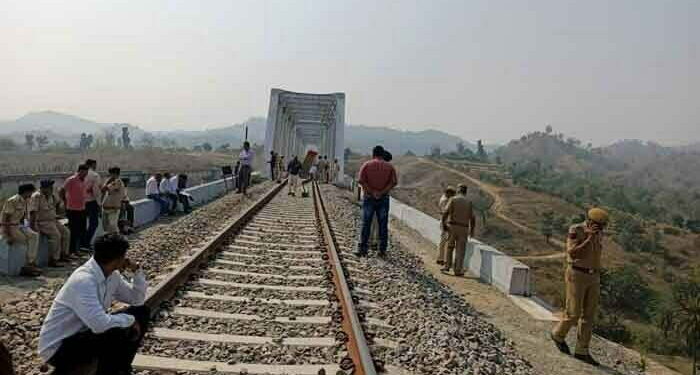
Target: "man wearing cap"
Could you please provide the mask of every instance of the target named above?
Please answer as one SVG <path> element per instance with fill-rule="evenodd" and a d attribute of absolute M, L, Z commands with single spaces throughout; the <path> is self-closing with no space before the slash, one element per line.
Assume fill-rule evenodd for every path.
<path fill-rule="evenodd" d="M 118 233 L 119 229 L 118 224 L 120 212 L 122 206 L 122 202 L 126 197 L 126 188 L 120 177 L 120 173 L 121 171 L 119 167 L 111 167 L 108 171 L 110 176 L 102 187 L 102 193 L 104 197 L 102 204 L 103 212 L 102 224 L 105 233 Z"/>
<path fill-rule="evenodd" d="M 26 264 L 21 270 L 21 275 L 33 277 L 39 276 L 41 272 L 36 266 L 39 238 L 37 233 L 30 229 L 27 223 L 29 219 L 28 208 L 31 195 L 37 190 L 33 184 L 24 184 L 19 186 L 18 193 L 7 200 L 0 216 L 0 232 L 10 246 L 16 243 L 27 246 Z"/>
<path fill-rule="evenodd" d="M 458 184 L 458 194 L 449 200 L 442 215 L 442 229 L 449 233 L 446 249 L 444 256 L 444 265 L 441 271 L 446 273 L 453 267 L 455 276 L 462 276 L 466 246 L 469 236 L 473 237 L 475 229 L 475 219 L 473 212 L 472 203 L 467 198 L 468 187 L 463 184 Z"/>
<path fill-rule="evenodd" d="M 34 193 L 31 197 L 29 208 L 30 225 L 31 229 L 46 236 L 48 240 L 49 262 L 49 267 L 62 267 L 61 259 L 68 260 L 69 256 L 70 237 L 70 233 L 68 229 L 57 221 L 57 206 L 60 202 L 54 194 L 54 180 L 42 180 L 40 183 L 40 191 Z"/>
<path fill-rule="evenodd" d="M 570 350 L 565 341 L 568 332 L 574 325 L 578 324 L 576 349 L 574 357 L 597 367 L 599 363 L 590 356 L 589 349 L 593 326 L 599 302 L 600 286 L 600 277 L 603 231 L 608 221 L 608 213 L 600 208 L 593 208 L 588 213 L 588 217 L 585 222 L 571 226 L 568 233 L 566 250 L 567 254 L 567 268 L 565 273 L 566 293 L 566 307 L 562 319 L 554 328 L 551 337 L 560 351 L 566 354 L 570 354 Z"/>
<path fill-rule="evenodd" d="M 439 245 L 438 251 L 439 251 L 436 263 L 439 265 L 444 265 L 445 261 L 445 256 L 446 248 L 449 238 L 449 231 L 442 229 L 441 238 Z M 445 190 L 443 195 L 439 198 L 439 205 L 440 213 L 444 214 L 450 199 L 455 196 L 456 192 L 453 186 L 448 186 Z"/>

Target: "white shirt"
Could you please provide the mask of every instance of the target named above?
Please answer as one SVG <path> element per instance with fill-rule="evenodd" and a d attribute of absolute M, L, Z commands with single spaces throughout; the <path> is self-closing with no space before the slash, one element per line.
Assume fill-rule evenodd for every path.
<path fill-rule="evenodd" d="M 450 198 L 443 194 L 440 199 L 439 202 L 439 208 L 441 213 L 443 213 L 445 212 L 447 208 L 447 204 L 449 203 Z"/>
<path fill-rule="evenodd" d="M 174 191 L 171 191 L 171 186 L 170 179 L 164 177 L 161 181 L 159 187 L 161 193 L 164 194 L 171 193 Z"/>
<path fill-rule="evenodd" d="M 147 196 L 150 195 L 157 195 L 160 193 L 158 183 L 155 177 L 152 177 L 147 180 L 146 185 L 145 193 Z"/>
<path fill-rule="evenodd" d="M 170 178 L 170 186 L 171 192 L 176 193 L 177 193 L 179 184 L 178 182 L 179 180 L 177 175 L 176 175 Z"/>
<path fill-rule="evenodd" d="M 91 169 L 89 169 L 85 179 L 85 184 L 87 192 L 86 197 L 86 202 L 95 201 L 101 202 L 101 178 L 99 174 Z"/>
<path fill-rule="evenodd" d="M 59 348 L 63 340 L 77 333 L 88 329 L 97 334 L 101 333 L 116 327 L 126 328 L 132 326 L 135 320 L 133 316 L 126 314 L 108 315 L 107 311 L 115 300 L 137 306 L 144 304 L 146 294 L 147 284 L 143 272 L 139 271 L 134 275 L 133 284 L 126 281 L 117 270 L 106 279 L 101 268 L 94 258 L 90 258 L 87 262 L 74 271 L 59 291 L 42 325 L 39 340 L 39 354 L 45 362 L 49 361 Z"/>
<path fill-rule="evenodd" d="M 254 155 L 254 153 L 251 148 L 251 150 L 247 151 L 244 149 L 240 152 L 239 157 L 242 167 L 243 165 L 252 166 L 252 162 Z"/>

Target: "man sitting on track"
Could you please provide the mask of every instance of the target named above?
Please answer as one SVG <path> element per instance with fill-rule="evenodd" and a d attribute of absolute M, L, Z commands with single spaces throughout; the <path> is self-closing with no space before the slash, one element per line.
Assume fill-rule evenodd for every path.
<path fill-rule="evenodd" d="M 94 373 L 98 375 L 120 375 L 131 374 L 131 364 L 146 331 L 150 312 L 144 304 L 147 286 L 144 274 L 137 265 L 125 257 L 130 244 L 123 236 L 116 234 L 108 234 L 97 239 L 94 245 L 94 256 L 74 272 L 59 291 L 42 326 L 39 341 L 39 354 L 45 362 L 57 368 L 53 374 L 63 374 Z M 132 283 L 126 281 L 120 270 L 127 270 L 133 273 Z M 127 308 L 123 303 L 132 304 Z M 121 302 L 123 306 L 117 306 L 117 302 Z"/>

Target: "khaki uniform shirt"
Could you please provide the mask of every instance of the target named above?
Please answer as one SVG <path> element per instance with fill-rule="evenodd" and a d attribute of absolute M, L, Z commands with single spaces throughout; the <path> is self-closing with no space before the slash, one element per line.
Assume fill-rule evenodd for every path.
<path fill-rule="evenodd" d="M 48 198 L 39 191 L 36 191 L 32 196 L 29 202 L 29 212 L 36 212 L 36 218 L 37 222 L 51 222 L 55 221 L 57 216 L 56 211 L 56 200 L 52 193 Z"/>
<path fill-rule="evenodd" d="M 598 235 L 596 239 L 591 241 L 584 247 L 577 251 L 575 255 L 572 255 L 570 250 L 584 242 L 587 236 L 585 231 L 587 226 L 584 222 L 570 227 L 567 240 L 567 262 L 572 265 L 585 268 L 599 270 L 601 267 L 602 241 L 601 243 L 602 236 Z"/>
<path fill-rule="evenodd" d="M 7 200 L 1 215 L 0 216 L 0 220 L 4 220 L 5 216 L 9 215 L 9 222 L 4 222 L 1 224 L 7 224 L 17 226 L 24 218 L 28 218 L 28 202 L 18 194 L 16 194 Z"/>
<path fill-rule="evenodd" d="M 121 202 L 126 199 L 126 189 L 121 179 L 116 179 L 107 185 L 106 184 L 107 190 L 104 198 L 103 205 L 102 203 L 104 209 L 119 209 L 121 206 Z"/>
<path fill-rule="evenodd" d="M 445 209 L 448 215 L 447 218 L 447 224 L 469 227 L 473 216 L 472 203 L 464 196 L 458 194 L 449 200 Z"/>

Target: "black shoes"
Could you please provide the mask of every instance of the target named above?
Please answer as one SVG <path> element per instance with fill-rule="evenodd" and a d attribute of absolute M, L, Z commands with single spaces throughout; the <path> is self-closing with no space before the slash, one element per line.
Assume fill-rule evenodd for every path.
<path fill-rule="evenodd" d="M 595 360 L 590 354 L 574 354 L 573 356 L 577 359 L 595 367 L 600 366 L 600 363 Z M 550 338 L 555 344 L 559 351 L 567 355 L 571 355 L 570 349 L 566 342 L 562 341 L 562 342 L 557 341 L 550 332 Z"/>
<path fill-rule="evenodd" d="M 353 253 L 355 254 L 354 255 L 359 258 L 361 257 L 365 257 L 369 254 L 367 252 L 363 251 L 357 251 Z"/>
<path fill-rule="evenodd" d="M 565 341 L 560 342 L 554 338 L 554 337 L 550 332 L 550 338 L 555 344 L 559 351 L 567 355 L 571 355 L 570 349 L 568 345 Z"/>
<path fill-rule="evenodd" d="M 575 358 L 595 367 L 598 367 L 600 364 L 589 354 L 574 354 L 574 358 Z"/>

